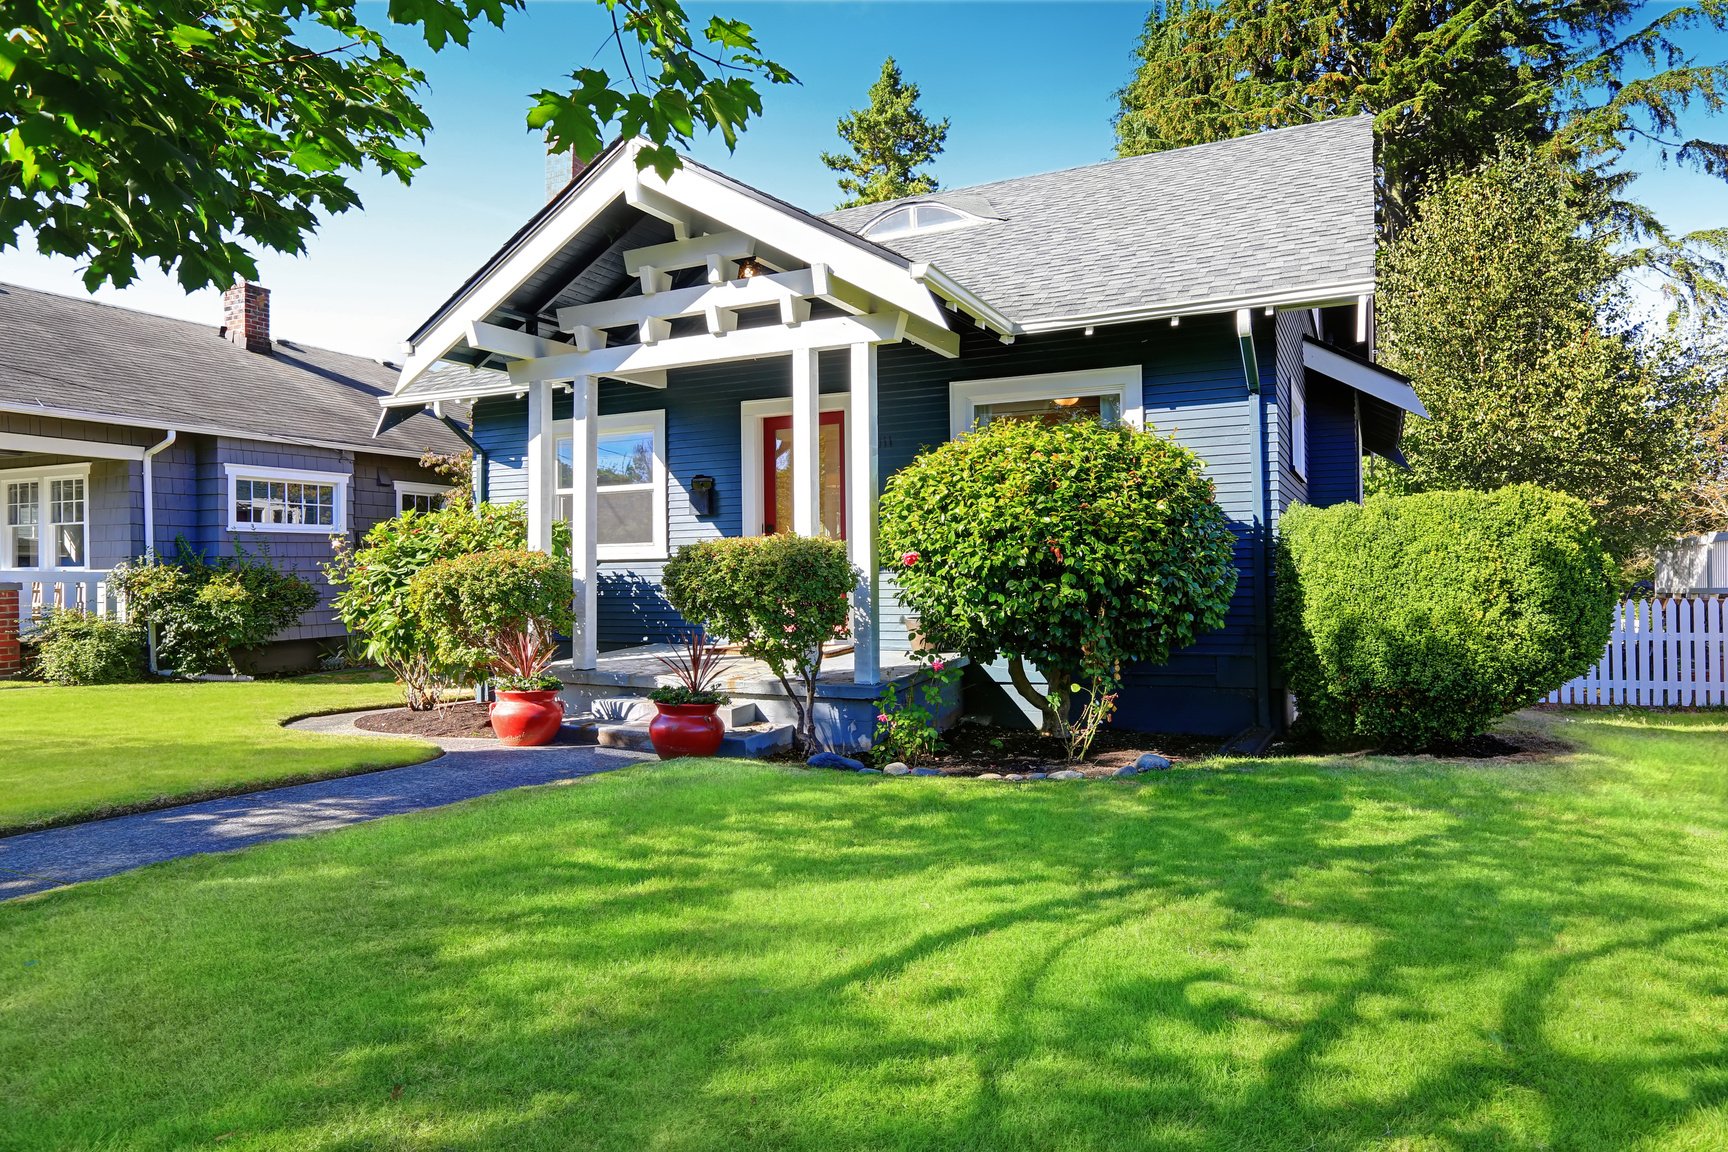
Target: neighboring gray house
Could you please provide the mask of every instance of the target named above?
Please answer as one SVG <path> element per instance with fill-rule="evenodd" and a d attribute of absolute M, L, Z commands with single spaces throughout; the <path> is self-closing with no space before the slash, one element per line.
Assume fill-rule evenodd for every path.
<path fill-rule="evenodd" d="M 1370 118 L 1359 116 L 816 216 L 691 160 L 666 179 L 636 167 L 637 143 L 622 141 L 554 190 L 553 198 L 409 337 L 403 372 L 385 404 L 398 414 L 441 403 L 472 403 L 482 494 L 527 503 L 530 547 L 548 547 L 555 518 L 573 525 L 576 629 L 564 676 L 572 700 L 653 684 L 652 650 L 684 627 L 659 588 L 664 562 L 679 546 L 706 538 L 779 532 L 843 537 L 864 578 L 853 596 L 853 652 L 831 663 L 818 692 L 825 740 L 845 747 L 868 740 L 882 684 L 905 684 L 920 673 L 906 653 L 913 622 L 894 592 L 894 558 L 878 556 L 874 527 L 882 483 L 924 450 L 985 421 L 1085 412 L 1170 433 L 1203 457 L 1237 536 L 1238 585 L 1227 623 L 1162 665 L 1128 668 L 1116 721 L 1122 727 L 1224 733 L 1276 726 L 1285 708 L 1271 637 L 1270 539 L 1286 506 L 1359 500 L 1364 453 L 1396 459 L 1405 413 L 1427 414 L 1405 379 L 1374 364 L 1375 156 Z M 1018 717 L 994 667 L 968 673 L 968 710 Z M 777 685 L 763 685 L 758 710 L 778 709 Z"/>
<path fill-rule="evenodd" d="M 303 664 L 343 634 L 319 568 L 336 533 L 354 538 L 407 507 L 431 508 L 448 485 L 417 463 L 424 452 L 459 453 L 467 446 L 454 427 L 426 412 L 374 436 L 381 398 L 397 379 L 394 366 L 270 337 L 268 290 L 246 283 L 225 293 L 223 325 L 203 325 L 0 283 L 0 675 L 17 671 L 17 626 L 54 603 L 109 612 L 114 604 L 104 578 L 112 567 L 147 550 L 170 554 L 180 538 L 207 555 L 232 555 L 237 544 L 269 555 L 319 585 L 321 602 L 272 647 L 270 664 Z"/>

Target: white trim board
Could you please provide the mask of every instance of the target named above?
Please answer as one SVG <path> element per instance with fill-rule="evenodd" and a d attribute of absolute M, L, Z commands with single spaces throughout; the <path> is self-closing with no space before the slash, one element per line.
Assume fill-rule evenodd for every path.
<path fill-rule="evenodd" d="M 35 537 L 39 563 L 32 569 L 50 572 L 76 572 L 89 570 L 90 531 L 93 508 L 90 480 L 91 463 L 84 461 L 0 470 L 0 565 L 13 570 L 21 570 L 13 553 L 10 527 L 6 522 L 7 504 L 5 486 L 12 483 L 37 483 Z M 56 550 L 50 537 L 50 528 L 58 526 L 50 519 L 51 481 L 77 479 L 83 483 L 83 537 L 80 554 L 84 560 L 83 564 L 63 567 L 56 563 Z"/>
<path fill-rule="evenodd" d="M 1365 364 L 1309 339 L 1304 339 L 1302 350 L 1304 367 L 1417 416 L 1428 418 L 1428 410 L 1410 385 L 1386 370 Z"/>
<path fill-rule="evenodd" d="M 83 456 L 104 459 L 142 461 L 145 451 L 145 447 L 58 437 L 50 437 L 4 432 L 0 432 L 0 449 L 45 454 Z"/>
<path fill-rule="evenodd" d="M 750 536 L 759 535 L 763 520 L 765 497 L 762 482 L 762 421 L 770 417 L 791 415 L 793 410 L 791 396 L 740 401 L 740 498 L 742 535 Z M 821 412 L 841 411 L 850 420 L 850 393 L 820 393 L 818 406 Z"/>
<path fill-rule="evenodd" d="M 950 381 L 950 436 L 957 437 L 971 430 L 977 405 L 1069 396 L 1119 395 L 1123 423 L 1136 427 L 1144 427 L 1142 388 L 1143 366 L 1136 364 L 1118 367 L 963 381 Z"/>

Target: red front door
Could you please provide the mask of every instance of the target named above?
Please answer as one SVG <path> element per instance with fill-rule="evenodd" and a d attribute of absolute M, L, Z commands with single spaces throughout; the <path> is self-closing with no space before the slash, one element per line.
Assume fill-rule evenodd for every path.
<path fill-rule="evenodd" d="M 792 475 L 793 459 L 792 416 L 764 417 L 762 424 L 763 534 L 792 531 Z M 845 458 L 844 413 L 840 411 L 821 412 L 819 428 L 820 470 L 820 522 L 827 535 L 836 538 L 845 538 Z"/>

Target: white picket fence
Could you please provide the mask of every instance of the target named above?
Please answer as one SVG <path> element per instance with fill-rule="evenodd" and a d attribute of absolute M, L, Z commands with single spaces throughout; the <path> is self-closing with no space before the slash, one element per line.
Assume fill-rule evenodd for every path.
<path fill-rule="evenodd" d="M 1627 705 L 1651 707 L 1728 706 L 1728 598 L 1708 596 L 1623 601 L 1617 608 L 1610 639 L 1601 659 L 1584 676 L 1574 679 L 1547 697 L 1546 703 L 1594 706 Z"/>

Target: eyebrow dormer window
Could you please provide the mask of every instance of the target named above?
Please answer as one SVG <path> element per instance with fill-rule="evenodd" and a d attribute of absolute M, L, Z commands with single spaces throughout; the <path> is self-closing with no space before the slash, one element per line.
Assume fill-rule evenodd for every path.
<path fill-rule="evenodd" d="M 923 232 L 962 227 L 978 221 L 979 217 L 936 203 L 918 203 L 895 208 L 883 214 L 864 227 L 861 234 L 869 239 L 885 239 Z"/>

